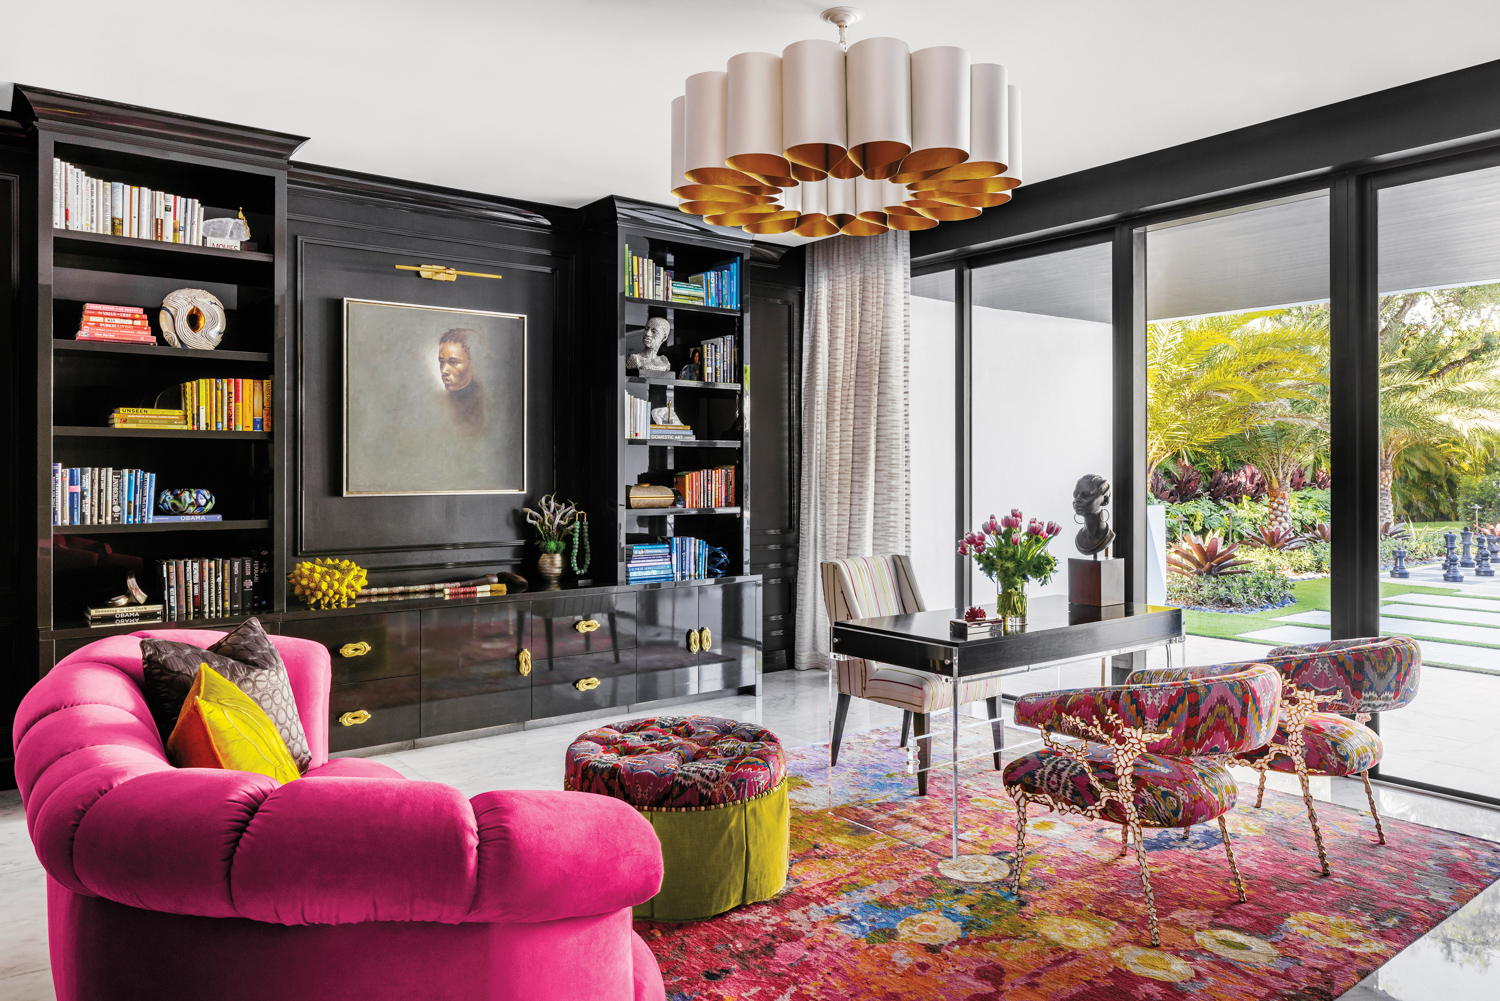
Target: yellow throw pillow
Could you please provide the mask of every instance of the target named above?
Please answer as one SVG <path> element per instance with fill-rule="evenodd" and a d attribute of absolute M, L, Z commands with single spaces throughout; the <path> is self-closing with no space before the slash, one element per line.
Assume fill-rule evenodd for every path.
<path fill-rule="evenodd" d="M 177 767 L 206 767 L 256 772 L 285 783 L 301 777 L 298 768 L 271 719 L 255 700 L 244 694 L 237 686 L 203 663 L 198 670 L 166 746 L 169 758 Z"/>

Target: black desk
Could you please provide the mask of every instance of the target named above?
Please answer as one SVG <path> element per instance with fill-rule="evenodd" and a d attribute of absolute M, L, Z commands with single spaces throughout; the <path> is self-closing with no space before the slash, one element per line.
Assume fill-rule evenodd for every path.
<path fill-rule="evenodd" d="M 842 658 L 856 658 L 930 672 L 952 684 L 952 858 L 959 858 L 959 734 L 958 689 L 961 682 L 987 676 L 1016 673 L 1051 664 L 1123 654 L 1165 645 L 1171 666 L 1171 645 L 1185 641 L 1181 608 L 1132 603 L 1102 607 L 1071 605 L 1063 595 L 1036 598 L 1029 601 L 1027 625 L 1018 629 L 959 639 L 950 634 L 950 620 L 961 617 L 961 609 L 946 609 L 837 622 L 832 627 L 832 653 Z M 836 691 L 835 672 L 830 671 L 830 714 Z M 978 721 L 969 725 L 989 727 L 989 721 Z M 935 732 L 916 739 L 932 741 Z M 1003 725 L 998 739 L 1004 748 Z"/>
<path fill-rule="evenodd" d="M 833 654 L 964 678 L 1094 657 L 1133 652 L 1184 640 L 1182 612 L 1179 608 L 1132 603 L 1102 607 L 1070 605 L 1064 595 L 1030 599 L 1027 625 L 1015 631 L 963 639 L 950 637 L 950 621 L 963 614 L 956 608 L 845 621 L 834 624 L 832 632 Z"/>

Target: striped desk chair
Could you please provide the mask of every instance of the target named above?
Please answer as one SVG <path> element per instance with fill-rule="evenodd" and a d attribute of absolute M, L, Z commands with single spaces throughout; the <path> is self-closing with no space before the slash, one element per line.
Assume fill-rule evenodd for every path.
<path fill-rule="evenodd" d="M 936 673 L 835 656 L 838 695 L 832 739 L 831 761 L 836 764 L 851 699 L 858 697 L 904 710 L 900 746 L 906 746 L 914 722 L 918 746 L 919 770 L 917 776 L 919 795 L 925 795 L 931 753 L 930 714 L 950 706 L 952 683 Z M 821 563 L 823 597 L 830 622 L 925 611 L 919 588 L 906 555 L 845 558 Z M 959 701 L 961 705 L 985 700 L 992 722 L 995 768 L 1000 771 L 1003 730 L 999 709 L 1000 677 L 960 684 Z"/>

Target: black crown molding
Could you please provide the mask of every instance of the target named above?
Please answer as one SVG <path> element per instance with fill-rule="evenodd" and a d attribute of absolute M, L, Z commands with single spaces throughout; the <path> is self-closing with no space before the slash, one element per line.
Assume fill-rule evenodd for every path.
<path fill-rule="evenodd" d="M 282 166 L 308 138 L 60 92 L 17 83 L 10 117 L 23 127 L 43 129 L 59 134 L 88 136 L 113 135 L 162 146 L 202 152 L 210 150 L 227 159 Z"/>
<path fill-rule="evenodd" d="M 633 225 L 699 240 L 707 240 L 737 251 L 744 251 L 752 241 L 750 235 L 739 229 L 716 226 L 706 223 L 701 217 L 688 214 L 675 207 L 612 194 L 583 208 L 592 225 Z"/>
<path fill-rule="evenodd" d="M 1394 160 L 1439 153 L 1460 143 L 1482 142 L 1500 133 L 1500 61 L 1493 61 L 1021 187 L 1012 201 L 966 221 L 950 223 L 912 235 L 911 252 L 913 264 L 938 263 L 982 251 L 1028 242 L 1040 237 L 1088 230 L 1217 198 L 1235 196 L 1289 181 L 1325 177 L 1337 172 L 1375 168 Z"/>
<path fill-rule="evenodd" d="M 291 165 L 288 177 L 289 186 L 364 202 L 470 218 L 481 218 L 513 225 L 528 226 L 550 231 L 556 226 L 565 227 L 576 219 L 578 210 L 513 200 L 413 181 L 408 181 L 333 167 L 298 162 Z"/>

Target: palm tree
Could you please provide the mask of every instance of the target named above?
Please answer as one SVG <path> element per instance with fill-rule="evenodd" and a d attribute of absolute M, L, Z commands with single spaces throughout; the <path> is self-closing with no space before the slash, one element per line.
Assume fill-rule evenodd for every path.
<path fill-rule="evenodd" d="M 1380 521 L 1394 521 L 1392 485 L 1403 465 L 1432 469 L 1435 447 L 1451 462 L 1482 461 L 1500 434 L 1500 334 L 1493 325 L 1492 308 L 1477 308 L 1455 296 L 1471 290 L 1447 290 L 1392 295 L 1382 302 L 1380 369 L 1381 449 L 1379 475 Z"/>
<path fill-rule="evenodd" d="M 1312 401 L 1326 383 L 1326 329 L 1314 321 L 1284 320 L 1279 311 L 1259 311 L 1150 324 L 1147 336 L 1148 407 L 1147 422 L 1148 474 L 1169 458 L 1206 452 L 1258 428 L 1289 445 L 1294 427 L 1314 432 L 1322 424 L 1294 408 Z M 1299 444 L 1294 451 L 1302 455 L 1306 449 Z"/>

